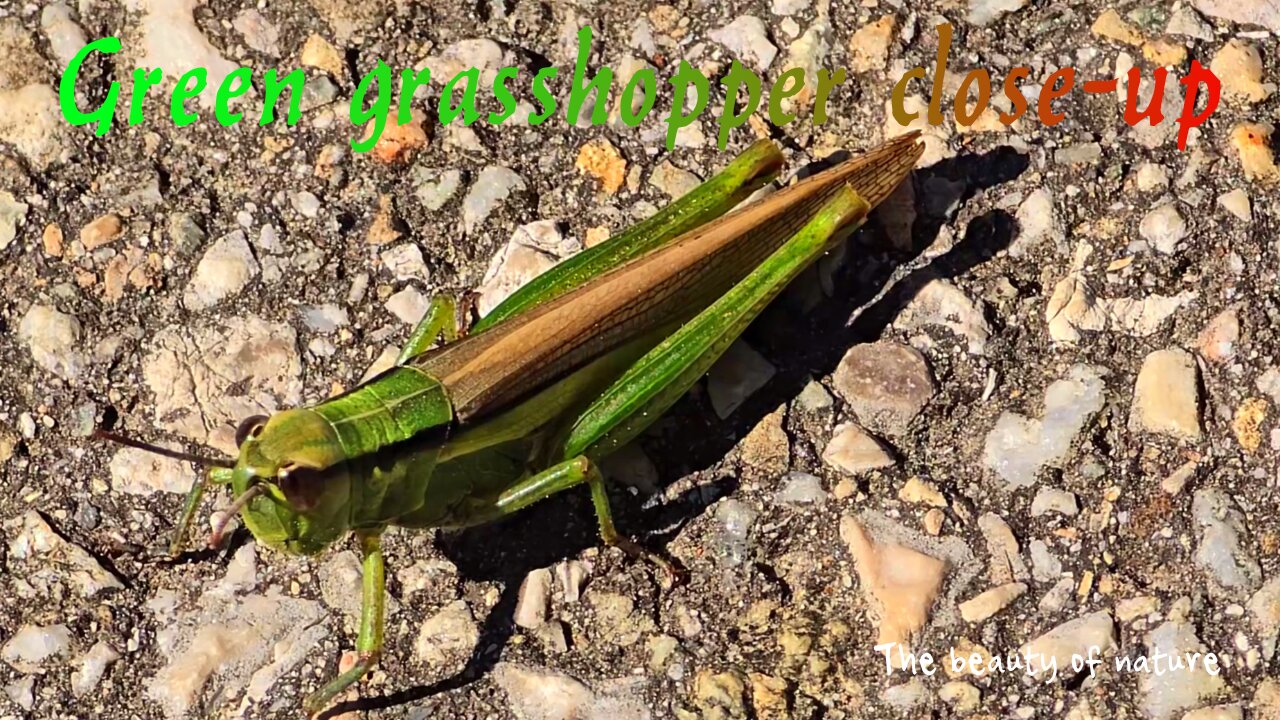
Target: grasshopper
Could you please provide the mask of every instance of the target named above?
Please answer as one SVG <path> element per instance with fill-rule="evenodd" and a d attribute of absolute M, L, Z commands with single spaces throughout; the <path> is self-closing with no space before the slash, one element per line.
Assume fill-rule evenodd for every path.
<path fill-rule="evenodd" d="M 458 528 L 494 521 L 568 488 L 588 485 L 603 542 L 661 566 L 670 580 L 678 570 L 674 561 L 623 536 L 615 529 L 599 460 L 639 435 L 690 389 L 746 327 L 798 274 L 849 233 L 909 174 L 924 149 L 911 133 L 734 210 L 736 205 L 773 180 L 782 165 L 782 154 L 771 141 L 756 142 L 711 179 L 641 223 L 565 261 L 522 287 L 468 329 L 461 327 L 455 298 L 435 297 L 392 368 L 349 391 L 312 406 L 247 418 L 237 427 L 235 461 L 191 456 L 105 432 L 101 436 L 148 450 L 204 462 L 211 469 L 192 485 L 171 550 L 178 552 L 207 485 L 230 485 L 235 498 L 224 519 L 239 515 L 257 541 L 288 553 L 315 554 L 354 531 L 362 558 L 362 609 L 355 663 L 305 700 L 308 713 L 319 711 L 376 665 L 383 643 L 385 568 L 379 537 L 387 527 Z M 214 529 L 215 547 L 226 522 Z"/>

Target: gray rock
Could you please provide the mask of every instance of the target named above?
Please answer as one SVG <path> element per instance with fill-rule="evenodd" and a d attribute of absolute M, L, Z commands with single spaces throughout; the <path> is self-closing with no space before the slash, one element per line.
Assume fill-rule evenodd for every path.
<path fill-rule="evenodd" d="M 1187 224 L 1173 204 L 1166 204 L 1149 211 L 1140 221 L 1139 234 L 1146 240 L 1158 251 L 1165 254 L 1172 254 L 1176 251 L 1178 243 L 1186 237 L 1188 233 Z"/>
<path fill-rule="evenodd" d="M 1233 597 L 1241 597 L 1258 589 L 1262 580 L 1262 572 L 1258 562 L 1248 550 L 1249 541 L 1244 516 L 1235 506 L 1230 496 L 1221 490 L 1207 488 L 1196 491 L 1191 512 L 1200 531 L 1195 555 L 1196 563 L 1223 589 Z"/>
<path fill-rule="evenodd" d="M 927 707 L 932 701 L 932 696 L 928 688 L 920 678 L 913 677 L 905 682 L 887 687 L 881 692 L 881 699 L 889 707 L 900 713 L 907 713 L 920 710 Z"/>
<path fill-rule="evenodd" d="M 526 189 L 526 183 L 518 174 L 509 168 L 490 165 L 482 170 L 469 190 L 463 201 L 462 216 L 465 233 L 469 235 L 476 231 L 501 202 L 505 201 L 513 191 L 520 191 Z"/>
<path fill-rule="evenodd" d="M 0 77 L 0 143 L 8 143 L 37 170 L 42 172 L 54 165 L 69 159 L 72 146 L 70 134 L 71 127 L 64 120 L 60 109 L 57 91 L 47 84 L 34 83 L 12 89 L 6 89 Z"/>
<path fill-rule="evenodd" d="M 641 692 L 646 681 L 642 678 L 627 678 L 605 683 L 594 689 L 575 678 L 547 668 L 504 662 L 493 670 L 494 681 L 505 693 L 509 707 L 514 716 L 526 720 L 650 720 L 653 716 Z"/>
<path fill-rule="evenodd" d="M 1244 25 L 1256 25 L 1264 27 L 1274 33 L 1280 33 L 1280 7 L 1269 0 L 1194 0 L 1195 8 L 1206 15 Z"/>
<path fill-rule="evenodd" d="M 290 194 L 289 198 L 291 206 L 302 216 L 311 219 L 318 217 L 321 205 L 319 198 L 309 191 L 303 190 Z"/>
<path fill-rule="evenodd" d="M 1213 27 L 1203 19 L 1194 9 L 1187 5 L 1181 5 L 1174 8 L 1170 15 L 1165 30 L 1166 34 L 1184 36 L 1206 41 L 1210 41 L 1214 39 Z"/>
<path fill-rule="evenodd" d="M 1251 626 L 1258 637 L 1263 657 L 1269 661 L 1274 658 L 1280 631 L 1280 577 L 1272 577 L 1249 599 L 1248 608 L 1251 618 Z"/>
<path fill-rule="evenodd" d="M 430 300 L 422 293 L 413 287 L 407 287 L 389 297 L 384 306 L 387 310 L 404 323 L 415 327 L 424 316 L 429 308 Z"/>
<path fill-rule="evenodd" d="M 87 356 L 81 351 L 82 329 L 79 319 L 48 306 L 34 304 L 23 317 L 18 326 L 18 339 L 27 345 L 37 365 L 68 381 L 75 381 L 83 374 L 88 362 Z"/>
<path fill-rule="evenodd" d="M 0 251 L 6 249 L 17 236 L 17 231 L 25 222 L 28 205 L 18 200 L 9 192 L 0 190 Z"/>
<path fill-rule="evenodd" d="M 833 376 L 833 384 L 837 393 L 848 403 L 862 425 L 873 432 L 894 435 L 903 433 L 937 390 L 924 357 L 920 352 L 909 346 L 889 341 L 858 345 L 849 350 L 842 359 Z"/>
<path fill-rule="evenodd" d="M 346 620 L 348 630 L 358 630 L 362 601 L 362 580 L 363 574 L 360 559 L 351 549 L 339 552 L 331 553 L 320 567 L 317 574 L 322 598 L 326 606 L 341 613 Z M 399 602 L 388 594 L 386 598 L 386 617 L 390 618 L 399 611 Z"/>
<path fill-rule="evenodd" d="M 327 303 L 327 304 L 308 306 L 301 309 L 302 320 L 307 327 L 314 332 L 325 334 L 331 334 L 348 325 L 350 321 L 347 310 L 337 304 Z"/>
<path fill-rule="evenodd" d="M 125 447 L 116 452 L 109 464 L 113 491 L 146 497 L 158 492 L 187 493 L 197 475 L 191 464 L 138 449 Z M 180 445 L 173 443 L 161 443 L 165 448 L 181 450 Z"/>
<path fill-rule="evenodd" d="M 1015 215 L 1020 230 L 1007 252 L 1015 257 L 1021 257 L 1047 240 L 1053 243 L 1055 247 L 1062 245 L 1065 240 L 1065 232 L 1055 208 L 1053 195 L 1049 189 L 1041 187 L 1024 198 Z"/>
<path fill-rule="evenodd" d="M 1010 412 L 1003 413 L 985 439 L 983 463 L 1013 487 L 1026 487 L 1032 485 L 1041 469 L 1049 465 L 1059 466 L 1068 457 L 1076 436 L 1104 406 L 1105 383 L 1101 379 L 1102 370 L 1087 365 L 1076 365 L 1071 368 L 1067 378 L 1053 382 L 1045 391 L 1043 416 L 1037 419 Z"/>
<path fill-rule="evenodd" d="M 787 474 L 783 479 L 782 487 L 775 493 L 774 500 L 781 504 L 794 507 L 813 506 L 820 506 L 828 500 L 828 494 L 822 485 L 821 479 L 814 475 L 805 472 L 795 471 Z"/>
<path fill-rule="evenodd" d="M 24 710 L 30 711 L 34 708 L 35 700 L 34 693 L 35 675 L 26 675 L 5 686 L 5 694 L 12 702 Z"/>
<path fill-rule="evenodd" d="M 243 715 L 248 705 L 261 702 L 270 695 L 276 682 L 306 659 L 329 634 L 322 605 L 311 600 L 286 596 L 273 586 L 263 594 L 251 592 L 254 583 L 253 552 L 251 544 L 237 554 L 225 578 L 202 593 L 191 603 L 184 606 L 173 592 L 161 590 L 148 604 L 155 616 L 155 645 L 163 659 L 163 666 L 145 683 L 145 695 L 167 718 L 176 719 L 187 715 L 202 697 L 218 698 L 225 711 L 237 710 L 229 704 L 244 693 L 237 711 Z"/>
<path fill-rule="evenodd" d="M 773 14 L 783 16 L 787 16 L 799 14 L 803 12 L 810 7 L 811 0 L 772 0 L 771 7 Z"/>
<path fill-rule="evenodd" d="M 521 628 L 536 629 L 546 624 L 551 594 L 552 580 L 551 570 L 545 568 L 539 568 L 529 573 L 522 582 L 519 592 L 517 603 L 513 616 L 514 622 Z"/>
<path fill-rule="evenodd" d="M 1115 625 L 1111 615 L 1105 611 L 1100 611 L 1068 621 L 1057 626 L 1022 646 L 1019 650 L 1020 654 L 1036 656 L 1029 664 L 1033 666 L 1027 671 L 1035 677 L 1052 677 L 1056 673 L 1057 681 L 1062 682 L 1076 674 L 1071 668 L 1074 655 L 1089 659 L 1092 648 L 1094 657 L 1102 657 L 1117 646 Z"/>
<path fill-rule="evenodd" d="M 33 509 L 4 523 L 4 529 L 11 538 L 8 545 L 9 563 L 7 569 L 21 580 L 14 586 L 19 597 L 30 600 L 62 597 L 69 589 L 86 598 L 96 597 L 102 591 L 123 589 L 123 585 L 115 575 L 101 566 L 95 558 L 82 548 L 65 540 Z"/>
<path fill-rule="evenodd" d="M 420 660 L 434 667 L 441 667 L 448 663 L 456 663 L 464 659 L 474 650 L 479 638 L 479 628 L 465 600 L 459 599 L 446 606 L 423 623 L 415 643 L 415 653 Z"/>
<path fill-rule="evenodd" d="M 260 267 L 253 254 L 244 231 L 236 230 L 218 239 L 204 254 L 198 264 L 183 297 L 184 305 L 191 310 L 201 310 L 209 308 L 237 294 L 260 274 Z"/>
<path fill-rule="evenodd" d="M 894 325 L 909 331 L 931 326 L 944 327 L 967 341 L 968 353 L 976 355 L 983 354 L 991 333 L 991 327 L 987 321 L 980 303 L 973 300 L 952 282 L 939 278 L 927 282 L 895 318 Z"/>
<path fill-rule="evenodd" d="M 42 9 L 40 19 L 41 28 L 47 39 L 54 58 L 60 66 L 67 67 L 74 57 L 88 42 L 82 28 L 74 20 L 70 9 L 65 2 L 54 2 L 47 5 Z"/>
<path fill-rule="evenodd" d="M 713 409 L 721 419 L 727 418 L 753 394 L 765 386 L 776 373 L 776 368 L 765 358 L 739 338 L 734 341 L 708 372 L 707 386 L 708 396 Z"/>
<path fill-rule="evenodd" d="M 695 188 L 702 182 L 698 176 L 686 170 L 677 167 L 668 160 L 664 160 L 651 174 L 649 182 L 658 189 L 674 200 L 679 198 Z"/>
<path fill-rule="evenodd" d="M 714 515 L 717 525 L 717 537 L 711 548 L 718 558 L 727 566 L 734 567 L 741 565 L 749 555 L 749 539 L 752 528 L 758 516 L 758 512 L 742 501 L 735 498 L 728 498 L 717 503 Z"/>
<path fill-rule="evenodd" d="M 969 0 L 969 13 L 967 19 L 969 23 L 982 27 L 992 24 L 996 20 L 1006 14 L 1017 11 L 1026 6 L 1028 0 Z"/>
<path fill-rule="evenodd" d="M 1160 674 L 1153 672 L 1138 673 L 1139 705 L 1143 713 L 1152 720 L 1170 720 L 1180 713 L 1198 706 L 1221 693 L 1226 686 L 1222 677 L 1205 671 L 1203 662 L 1197 663 L 1194 671 L 1188 667 L 1182 653 L 1191 652 L 1205 653 L 1206 649 L 1197 637 L 1194 628 L 1187 623 L 1170 620 L 1160 625 L 1147 634 L 1145 640 L 1147 658 L 1152 659 L 1158 652 L 1165 656 L 1164 672 Z M 1176 655 L 1183 658 L 1182 668 L 1175 670 L 1171 668 L 1169 658 Z"/>
<path fill-rule="evenodd" d="M 1040 582 L 1052 582 L 1057 580 L 1061 577 L 1063 569 L 1062 563 L 1051 553 L 1046 543 L 1038 539 L 1030 541 L 1028 548 L 1031 556 L 1033 577 Z"/>
<path fill-rule="evenodd" d="M 433 212 L 442 208 L 454 196 L 461 185 L 463 178 L 463 173 L 459 170 L 454 169 L 444 170 L 427 170 L 414 172 L 415 195 L 426 209 Z"/>
<path fill-rule="evenodd" d="M 481 315 L 487 315 L 503 301 L 526 283 L 545 272 L 562 260 L 581 250 L 581 244 L 575 239 L 565 237 L 558 222 L 554 220 L 540 220 L 523 225 L 517 228 L 508 242 L 492 259 L 481 284 L 478 288 L 477 308 Z"/>
<path fill-rule="evenodd" d="M 398 280 L 410 280 L 415 279 L 425 281 L 429 280 L 429 272 L 420 249 L 415 243 L 405 243 L 391 248 L 382 252 L 380 258 L 383 264 L 393 275 Z"/>
<path fill-rule="evenodd" d="M 830 409 L 834 403 L 831 395 L 821 383 L 815 380 L 810 380 L 797 396 L 796 403 L 802 409 L 814 413 L 822 412 Z"/>
<path fill-rule="evenodd" d="M 1040 488 L 1032 500 L 1031 511 L 1032 515 L 1036 517 L 1042 516 L 1052 512 L 1071 517 L 1076 516 L 1079 512 L 1078 500 L 1073 493 L 1063 490 L 1052 488 Z"/>
<path fill-rule="evenodd" d="M 89 651 L 76 660 L 76 668 L 71 675 L 71 687 L 73 695 L 77 697 L 84 697 L 94 690 L 109 667 L 122 657 L 111 645 L 104 641 L 99 641 L 92 646 Z"/>
<path fill-rule="evenodd" d="M 160 427 L 231 454 L 235 454 L 234 428 L 246 416 L 271 413 L 282 407 L 298 405 L 301 401 L 301 360 L 298 352 L 296 331 L 287 324 L 269 322 L 255 316 L 246 316 L 206 325 L 185 323 L 175 324 L 156 333 L 142 362 L 143 379 L 154 394 L 154 421 Z M 240 391 L 229 394 L 227 378 L 234 378 Z"/>
<path fill-rule="evenodd" d="M 750 15 L 742 15 L 726 26 L 710 31 L 707 37 L 726 47 L 732 56 L 746 62 L 750 59 L 756 70 L 763 72 L 770 66 L 778 52 L 777 48 L 769 41 L 765 25 L 760 19 Z"/>
<path fill-rule="evenodd" d="M 72 647 L 72 636 L 67 626 L 60 624 L 46 626 L 26 625 L 19 628 L 0 648 L 0 658 L 19 672 L 31 673 L 40 672 L 48 662 L 68 656 Z"/>
<path fill-rule="evenodd" d="M 232 27 L 243 36 L 246 44 L 251 48 L 257 51 L 274 57 L 280 53 L 279 44 L 280 34 L 279 29 L 255 8 L 246 8 L 236 15 L 232 23 Z"/>

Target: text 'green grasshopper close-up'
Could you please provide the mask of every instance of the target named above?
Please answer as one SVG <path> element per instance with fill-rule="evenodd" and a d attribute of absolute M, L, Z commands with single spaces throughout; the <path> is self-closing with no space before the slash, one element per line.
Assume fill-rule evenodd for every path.
<path fill-rule="evenodd" d="M 355 665 L 307 699 L 307 712 L 319 711 L 373 667 L 381 651 L 386 590 L 380 535 L 387 527 L 456 528 L 490 522 L 571 487 L 588 485 L 604 543 L 655 562 L 669 578 L 677 573 L 675 562 L 617 533 L 598 462 L 648 428 L 699 380 L 760 312 L 802 271 L 852 231 L 907 177 L 923 150 L 912 133 L 734 210 L 735 206 L 773 180 L 783 163 L 780 151 L 769 140 L 755 143 L 713 178 L 648 219 L 567 260 L 524 286 L 468 329 L 460 326 L 455 300 L 438 296 L 410 337 L 393 368 L 346 393 L 314 405 L 246 419 L 237 430 L 238 459 L 220 462 L 192 488 L 173 548 L 179 549 L 207 483 L 229 485 L 235 496 L 233 508 L 258 541 L 288 553 L 315 554 L 354 531 L 363 557 L 363 601 Z M 160 452 L 164 450 L 103 433 L 120 441 Z"/>

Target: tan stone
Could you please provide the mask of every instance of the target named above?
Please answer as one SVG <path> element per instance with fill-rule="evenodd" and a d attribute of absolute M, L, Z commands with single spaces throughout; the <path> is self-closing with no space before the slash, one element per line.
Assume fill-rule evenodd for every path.
<path fill-rule="evenodd" d="M 1187 54 L 1186 48 L 1182 44 L 1162 39 L 1154 39 L 1143 44 L 1142 51 L 1145 58 L 1156 65 L 1165 66 L 1179 66 L 1186 60 Z"/>
<path fill-rule="evenodd" d="M 927 624 L 930 609 L 938 595 L 946 573 L 946 562 L 904 546 L 874 541 L 855 518 L 847 516 L 841 519 L 840 534 L 853 556 L 863 591 L 878 623 L 878 644 L 895 643 L 908 646 L 912 637 Z M 896 661 L 899 654 L 891 652 L 890 659 Z"/>
<path fill-rule="evenodd" d="M 851 58 L 851 69 L 857 73 L 884 69 L 887 61 L 895 27 L 895 18 L 891 15 L 887 15 L 858 29 L 852 36 L 849 43 L 849 51 Z"/>
<path fill-rule="evenodd" d="M 975 623 L 983 622 L 1002 610 L 1027 591 L 1027 584 L 1019 582 L 1014 582 L 992 588 L 958 605 L 962 617 L 966 622 Z"/>
<path fill-rule="evenodd" d="M 1256 453 L 1260 447 L 1263 439 L 1263 434 L 1261 428 L 1267 416 L 1268 404 L 1264 398 L 1254 397 L 1245 400 L 1236 411 L 1232 424 L 1232 429 L 1241 447 L 1248 453 Z"/>
<path fill-rule="evenodd" d="M 1237 39 L 1231 39 L 1217 52 L 1210 63 L 1210 71 L 1220 79 L 1223 89 L 1228 97 L 1242 98 L 1245 102 L 1251 104 L 1263 101 L 1275 90 L 1275 84 L 1262 82 L 1264 66 L 1260 52 L 1254 44 Z"/>
<path fill-rule="evenodd" d="M 625 181 L 627 164 L 616 147 L 607 140 L 597 139 L 584 144 L 580 149 L 574 166 L 581 172 L 590 175 L 600 181 L 602 189 L 610 195 L 615 194 Z"/>
<path fill-rule="evenodd" d="M 913 476 L 904 485 L 899 491 L 898 498 L 904 502 L 915 504 L 923 504 L 938 508 L 944 508 L 948 505 L 946 498 L 934 484 Z"/>
<path fill-rule="evenodd" d="M 312 34 L 306 40 L 300 54 L 300 61 L 303 66 L 317 68 L 324 71 L 333 77 L 339 79 L 343 78 L 344 60 L 342 54 L 330 43 L 324 38 L 317 34 Z"/>
<path fill-rule="evenodd" d="M 1192 441 L 1198 440 L 1201 435 L 1197 372 L 1195 361 L 1191 354 L 1179 348 L 1170 348 L 1150 353 L 1145 359 L 1137 377 L 1129 423 L 1130 430 L 1154 433 Z"/>
<path fill-rule="evenodd" d="M 97 218 L 82 228 L 79 237 L 86 250 L 90 251 L 107 244 L 120 237 L 123 231 L 123 225 L 121 219 L 116 214 L 106 214 Z"/>
<path fill-rule="evenodd" d="M 1240 338 L 1240 327 L 1238 313 L 1232 308 L 1220 313 L 1210 320 L 1202 330 L 1197 339 L 1197 348 L 1199 353 L 1206 361 L 1216 364 L 1222 364 L 1231 360 L 1236 355 L 1236 346 Z"/>
<path fill-rule="evenodd" d="M 1273 153 L 1269 145 L 1269 140 L 1275 128 L 1270 124 L 1242 123 L 1233 127 L 1230 138 L 1232 145 L 1236 151 L 1246 179 L 1264 184 L 1270 184 L 1280 180 L 1280 167 L 1277 167 Z"/>
<path fill-rule="evenodd" d="M 852 423 L 838 426 L 832 439 L 824 450 L 822 456 L 823 460 L 834 467 L 854 475 L 894 466 L 895 460 L 884 444 Z"/>
<path fill-rule="evenodd" d="M 1109 8 L 1096 19 L 1091 28 L 1092 33 L 1103 38 L 1110 39 L 1127 45 L 1138 46 L 1142 45 L 1145 39 L 1139 30 L 1124 20 L 1115 9 Z"/>
<path fill-rule="evenodd" d="M 425 116 L 414 110 L 408 123 L 401 125 L 393 120 L 387 122 L 382 133 L 369 154 L 373 159 L 384 164 L 396 164 L 407 163 L 417 151 L 426 145 L 429 139 L 424 124 Z M 366 127 L 362 140 L 368 140 L 374 133 L 376 123 L 370 122 Z"/>
<path fill-rule="evenodd" d="M 64 250 L 64 234 L 60 226 L 55 223 L 51 223 L 45 227 L 42 236 L 42 242 L 45 253 L 52 257 L 62 257 Z"/>

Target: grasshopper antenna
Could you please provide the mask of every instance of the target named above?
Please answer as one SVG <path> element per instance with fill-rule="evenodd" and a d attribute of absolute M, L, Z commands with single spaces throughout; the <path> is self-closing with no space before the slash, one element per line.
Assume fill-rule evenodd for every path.
<path fill-rule="evenodd" d="M 232 469 L 236 466 L 230 460 L 215 458 L 173 450 L 125 436 L 111 431 L 96 429 L 93 434 L 94 439 L 104 440 L 174 459 L 192 462 L 202 466 Z"/>
<path fill-rule="evenodd" d="M 257 484 L 250 487 L 236 498 L 229 507 L 225 510 L 215 526 L 209 538 L 208 546 L 215 549 L 221 545 L 228 526 L 240 511 L 254 499 L 267 491 L 266 485 Z"/>

